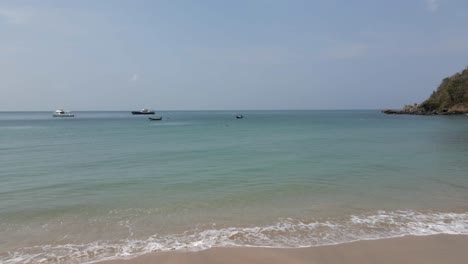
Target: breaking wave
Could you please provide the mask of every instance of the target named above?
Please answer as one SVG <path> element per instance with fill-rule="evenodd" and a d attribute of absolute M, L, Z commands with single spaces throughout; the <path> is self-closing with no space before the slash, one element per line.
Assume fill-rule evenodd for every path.
<path fill-rule="evenodd" d="M 215 229 L 193 229 L 182 233 L 162 236 L 156 234 L 142 240 L 125 239 L 116 241 L 98 241 L 90 243 L 80 244 L 46 245 L 20 248 L 10 252 L 0 254 L 0 263 L 8 264 L 17 263 L 33 264 L 58 263 L 91 263 L 104 260 L 133 257 L 152 252 L 177 251 L 197 251 L 217 247 L 257 247 L 294 248 L 336 244 L 362 240 L 370 240 L 397 237 L 408 235 L 461 234 L 468 235 L 468 212 L 462 213 L 424 213 L 413 211 L 379 211 L 373 214 L 359 215 L 353 215 L 345 219 L 332 219 L 321 221 L 303 221 L 287 218 L 270 225 L 251 227 L 235 227 Z"/>

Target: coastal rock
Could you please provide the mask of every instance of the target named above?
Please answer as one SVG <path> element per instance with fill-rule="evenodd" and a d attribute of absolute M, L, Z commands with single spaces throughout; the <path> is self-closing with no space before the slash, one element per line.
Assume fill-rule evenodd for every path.
<path fill-rule="evenodd" d="M 430 97 L 421 104 L 406 105 L 400 110 L 395 110 L 389 109 L 381 111 L 386 114 L 398 114 L 421 115 L 453 115 L 468 114 L 468 66 L 465 70 L 450 77 L 444 79 L 436 91 L 434 91 Z"/>

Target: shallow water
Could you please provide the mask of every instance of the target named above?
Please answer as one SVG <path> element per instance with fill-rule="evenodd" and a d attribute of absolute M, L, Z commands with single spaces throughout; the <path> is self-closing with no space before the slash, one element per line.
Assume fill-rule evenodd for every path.
<path fill-rule="evenodd" d="M 0 112 L 0 263 L 82 263 L 114 256 L 126 256 L 161 250 L 197 250 L 214 246 L 253 246 L 300 247 L 414 234 L 420 235 L 438 233 L 468 234 L 468 118 L 461 116 L 386 116 L 376 111 L 242 111 L 244 119 L 235 120 L 235 111 L 175 111 L 158 113 L 165 117 L 163 121 L 151 122 L 144 116 L 133 116 L 126 112 L 76 112 L 76 118 L 52 118 L 50 112 Z"/>

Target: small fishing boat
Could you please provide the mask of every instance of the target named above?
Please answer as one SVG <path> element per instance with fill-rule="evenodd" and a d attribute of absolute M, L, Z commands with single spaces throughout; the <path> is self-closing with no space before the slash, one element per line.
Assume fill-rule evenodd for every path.
<path fill-rule="evenodd" d="M 162 117 L 149 117 L 148 119 L 151 121 L 161 121 L 162 119 Z"/>
<path fill-rule="evenodd" d="M 132 111 L 131 113 L 134 115 L 152 115 L 156 113 L 148 108 L 144 108 L 139 111 Z"/>
<path fill-rule="evenodd" d="M 245 117 L 242 115 L 236 115 L 236 119 L 241 119 Z"/>
<path fill-rule="evenodd" d="M 72 114 L 69 112 L 67 112 L 62 109 L 58 109 L 54 112 L 53 117 L 74 117 L 74 114 Z"/>

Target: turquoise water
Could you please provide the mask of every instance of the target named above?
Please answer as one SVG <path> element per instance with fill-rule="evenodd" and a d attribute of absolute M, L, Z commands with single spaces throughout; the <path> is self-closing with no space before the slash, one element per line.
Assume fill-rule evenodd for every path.
<path fill-rule="evenodd" d="M 384 115 L 377 111 L 241 111 L 245 119 L 235 119 L 236 111 L 174 111 L 157 113 L 164 117 L 163 121 L 151 122 L 144 116 L 133 116 L 126 112 L 75 112 L 76 118 L 53 118 L 50 112 L 0 112 L 0 263 L 84 263 L 108 258 L 135 256 L 146 252 L 172 250 L 195 250 L 223 246 L 301 247 L 414 234 L 419 235 L 442 233 L 468 234 L 468 118 L 464 116 L 408 116 Z"/>

